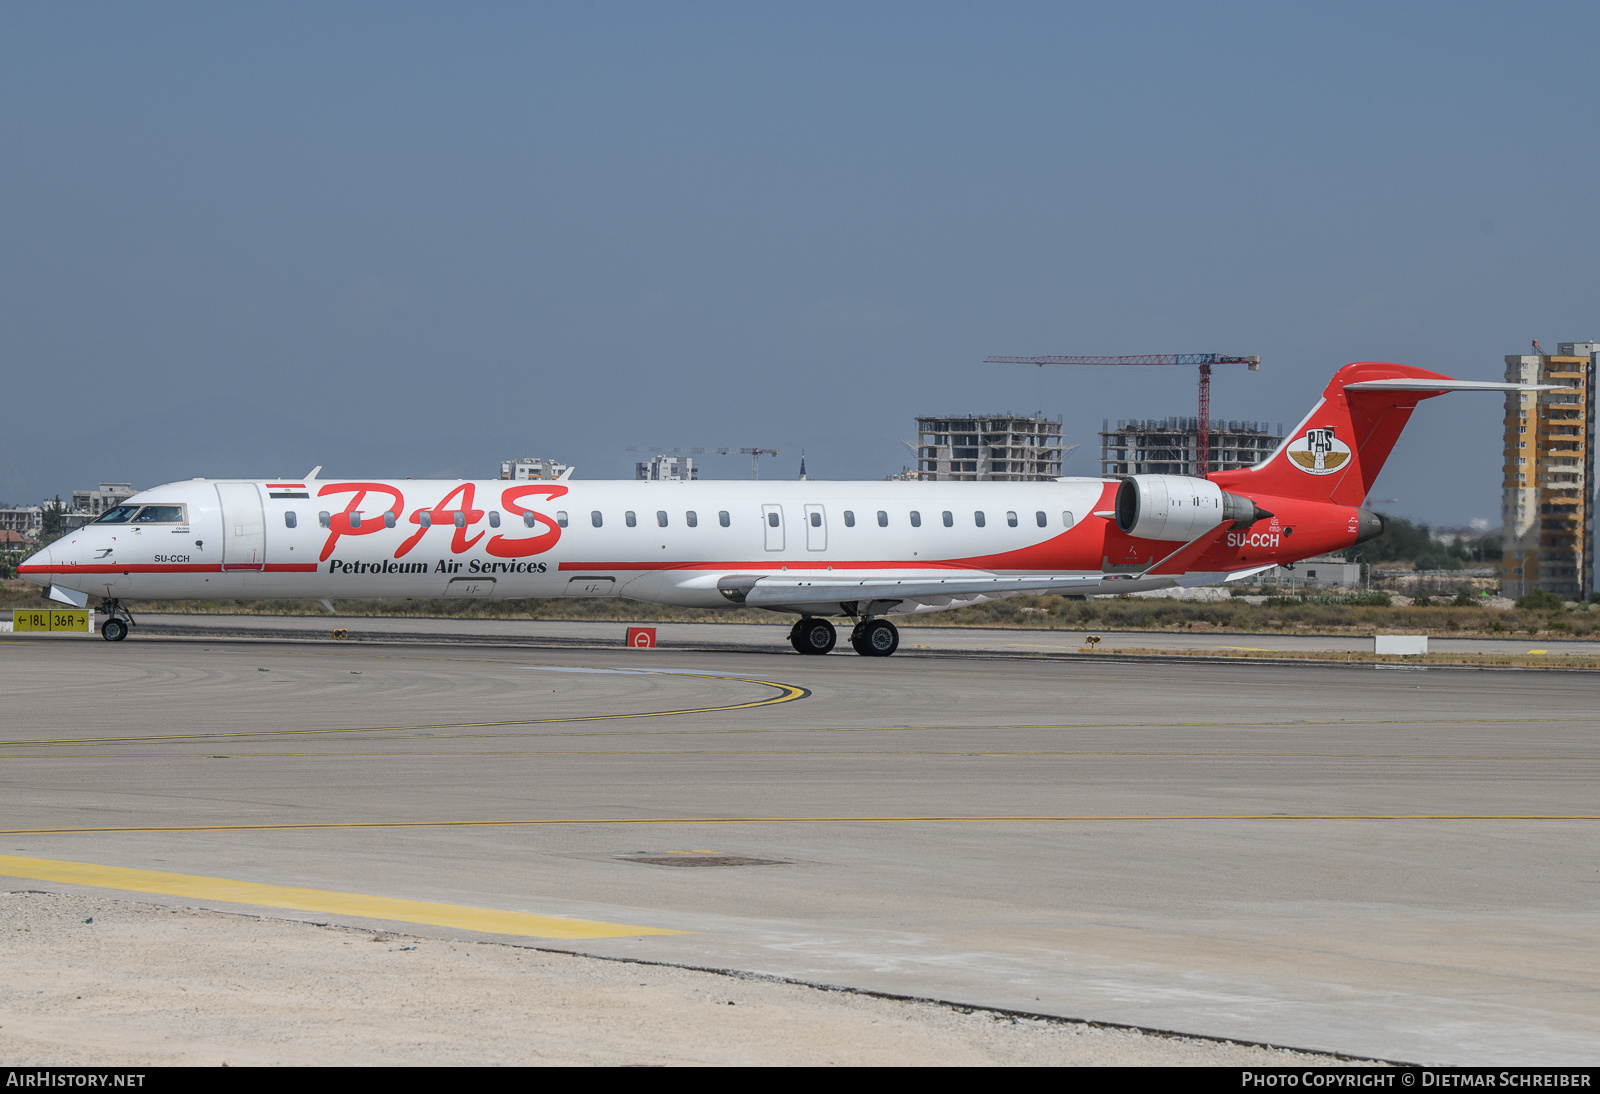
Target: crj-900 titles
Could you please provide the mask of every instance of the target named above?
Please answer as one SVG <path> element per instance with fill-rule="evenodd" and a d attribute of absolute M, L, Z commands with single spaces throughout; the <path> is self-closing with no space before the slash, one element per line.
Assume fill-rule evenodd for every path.
<path fill-rule="evenodd" d="M 1535 390 L 1522 385 L 1461 381 L 1409 366 L 1370 362 L 1345 366 L 1276 453 L 1254 468 L 1190 477 L 1064 478 L 1049 482 L 745 482 L 322 480 L 191 480 L 147 490 L 34 555 L 19 570 L 58 600 L 83 606 L 92 595 L 105 601 L 104 638 L 119 641 L 132 621 L 124 602 L 143 598 L 606 597 L 706 608 L 749 606 L 798 615 L 790 640 L 800 653 L 827 654 L 837 641 L 832 617 L 851 620 L 850 643 L 861 655 L 887 656 L 899 646 L 892 615 L 937 610 L 1030 591 L 1092 595 L 1239 580 L 1266 568 L 1354 545 L 1381 532 L 1382 521 L 1360 507 L 1418 401 L 1449 392 Z"/>

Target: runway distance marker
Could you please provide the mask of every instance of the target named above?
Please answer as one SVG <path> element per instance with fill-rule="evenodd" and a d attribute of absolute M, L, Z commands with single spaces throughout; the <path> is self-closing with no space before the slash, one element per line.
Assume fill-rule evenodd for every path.
<path fill-rule="evenodd" d="M 429 821 L 317 822 L 242 824 L 0 829 L 0 835 L 17 836 L 92 834 L 136 834 L 208 832 L 486 828 L 679 825 L 884 824 L 1107 823 L 1265 821 L 1404 821 L 1427 822 L 1497 821 L 1535 821 L 1600 822 L 1600 814 L 1304 814 L 1258 813 L 1248 814 L 1044 815 L 768 816 L 599 818 L 560 818 L 486 821 Z M 7 875 L 7 856 L 0 856 L 0 875 Z M 649 933 L 682 933 L 654 930 Z"/>
<path fill-rule="evenodd" d="M 318 889 L 282 886 L 194 875 L 18 856 L 0 856 L 0 875 L 31 880 L 259 906 L 456 928 L 486 933 L 550 939 L 591 939 L 689 933 L 672 929 L 637 926 Z"/>

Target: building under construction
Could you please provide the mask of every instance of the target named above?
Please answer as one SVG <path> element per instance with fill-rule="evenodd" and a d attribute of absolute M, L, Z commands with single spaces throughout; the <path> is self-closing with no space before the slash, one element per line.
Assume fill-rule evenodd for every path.
<path fill-rule="evenodd" d="M 1141 474 L 1197 475 L 1199 434 L 1198 419 L 1192 416 L 1142 420 L 1120 420 L 1114 430 L 1106 419 L 1102 421 L 1100 467 L 1102 477 Z M 1265 421 L 1213 420 L 1210 424 L 1208 470 L 1212 472 L 1252 467 L 1266 458 L 1282 443 L 1284 432 L 1281 422 L 1273 432 Z"/>
<path fill-rule="evenodd" d="M 636 480 L 649 481 L 693 481 L 698 479 L 698 468 L 691 457 L 662 454 L 658 454 L 648 461 L 636 463 Z"/>
<path fill-rule="evenodd" d="M 1581 599 L 1595 591 L 1595 515 L 1594 436 L 1596 416 L 1594 381 L 1600 342 L 1558 343 L 1558 354 L 1506 355 L 1506 381 L 1529 384 L 1556 385 L 1556 390 L 1506 394 L 1503 508 L 1504 542 L 1502 590 L 1505 596 L 1518 597 L 1541 588 L 1569 599 Z"/>
<path fill-rule="evenodd" d="M 1064 456 L 1072 448 L 1062 448 L 1060 419 L 998 415 L 958 417 L 918 417 L 917 479 L 928 481 L 1049 481 L 1061 476 Z"/>

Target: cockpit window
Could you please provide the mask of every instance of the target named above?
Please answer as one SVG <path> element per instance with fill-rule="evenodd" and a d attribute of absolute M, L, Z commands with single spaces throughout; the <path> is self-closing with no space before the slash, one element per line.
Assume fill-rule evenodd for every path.
<path fill-rule="evenodd" d="M 119 505 L 103 513 L 94 523 L 118 524 L 128 522 L 139 509 L 139 505 Z"/>
<path fill-rule="evenodd" d="M 132 523 L 185 523 L 185 507 L 181 505 L 146 505 L 133 519 Z"/>

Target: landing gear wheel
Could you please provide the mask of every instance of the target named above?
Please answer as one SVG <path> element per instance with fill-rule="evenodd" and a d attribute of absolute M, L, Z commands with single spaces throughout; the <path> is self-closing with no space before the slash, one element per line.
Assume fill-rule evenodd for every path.
<path fill-rule="evenodd" d="M 799 621 L 791 631 L 790 642 L 799 653 L 811 655 L 825 655 L 834 648 L 837 640 L 837 633 L 833 625 L 825 619 L 813 618 L 806 618 Z"/>
<path fill-rule="evenodd" d="M 101 633 L 104 640 L 114 642 L 122 641 L 127 636 L 128 630 L 127 624 L 119 619 L 114 618 L 105 620 L 101 627 Z"/>
<path fill-rule="evenodd" d="M 885 657 L 892 655 L 898 649 L 899 639 L 898 630 L 893 624 L 883 619 L 877 619 L 858 625 L 851 634 L 851 643 L 857 653 L 864 656 Z"/>

